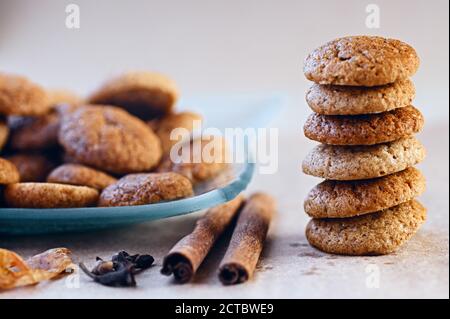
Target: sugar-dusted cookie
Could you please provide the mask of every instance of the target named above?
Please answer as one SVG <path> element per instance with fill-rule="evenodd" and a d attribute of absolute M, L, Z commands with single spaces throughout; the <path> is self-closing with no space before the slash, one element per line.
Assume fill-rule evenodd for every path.
<path fill-rule="evenodd" d="M 45 181 L 48 174 L 55 166 L 54 162 L 47 157 L 41 154 L 35 154 L 19 153 L 7 157 L 8 160 L 14 164 L 17 168 L 19 172 L 20 178 L 20 182 L 41 182 Z"/>
<path fill-rule="evenodd" d="M 315 147 L 307 156 L 303 161 L 302 168 L 305 174 L 332 180 L 354 180 L 375 178 L 398 172 L 415 165 L 422 161 L 425 156 L 425 150 L 422 144 L 414 137 L 411 137 L 388 143 L 364 146 L 344 146 L 326 145 L 322 144 Z"/>
<path fill-rule="evenodd" d="M 0 73 L 0 114 L 5 115 L 39 116 L 48 113 L 50 110 L 49 100 L 45 90 L 40 86 L 31 82 L 26 78 L 19 76 L 2 73 Z"/>
<path fill-rule="evenodd" d="M 202 116 L 196 113 L 192 112 L 181 112 L 179 113 L 170 114 L 158 120 L 155 120 L 149 123 L 150 127 L 154 128 L 155 132 L 158 136 L 160 138 L 163 151 L 164 154 L 169 154 L 172 147 L 175 144 L 183 141 L 184 136 L 177 139 L 172 139 L 170 138 L 172 131 L 178 128 L 185 129 L 190 133 L 191 133 L 194 128 L 194 123 L 202 121 Z M 190 139 L 190 134 L 186 138 Z"/>
<path fill-rule="evenodd" d="M 411 80 L 407 79 L 386 85 L 373 87 L 363 87 L 328 85 L 313 84 L 306 93 L 306 100 L 311 109 L 317 113 L 327 115 L 353 115 L 379 113 L 410 105 L 415 97 L 415 87 Z"/>
<path fill-rule="evenodd" d="M 178 98 L 178 90 L 175 83 L 170 79 L 162 74 L 150 72 L 129 72 L 115 78 L 107 82 L 92 95 L 88 101 L 92 104 L 98 104 L 119 106 L 125 109 L 130 113 L 144 120 L 161 117 L 171 112 Z"/>
<path fill-rule="evenodd" d="M 17 183 L 8 185 L 4 191 L 4 196 L 6 204 L 10 207 L 23 208 L 61 208 L 78 207 L 95 206 L 98 200 L 98 191 L 92 188 L 81 186 L 77 186 L 49 183 Z"/>
<path fill-rule="evenodd" d="M 19 172 L 16 167 L 13 163 L 3 158 L 0 158 L 0 185 L 10 184 L 19 182 L 20 178 Z"/>
<path fill-rule="evenodd" d="M 424 123 L 424 119 L 420 111 L 413 106 L 409 106 L 396 109 L 392 111 L 377 114 L 346 116 L 333 116 L 314 113 L 309 116 L 304 126 L 304 133 L 306 137 L 324 144 L 337 145 L 371 145 L 394 141 L 414 135 L 422 130 Z"/>
<path fill-rule="evenodd" d="M 151 173 L 149 174 L 131 174 L 125 176 L 115 183 L 105 188 L 101 194 L 99 202 L 99 206 L 121 206 L 142 205 L 155 203 L 163 201 L 170 201 L 188 197 L 193 195 L 192 183 L 185 177 L 179 174 L 173 173 Z"/>
<path fill-rule="evenodd" d="M 52 183 L 57 183 L 91 187 L 96 189 L 100 191 L 117 181 L 114 177 L 100 171 L 83 165 L 77 164 L 65 164 L 56 168 L 49 174 L 47 178 L 47 182 Z"/>
<path fill-rule="evenodd" d="M 307 226 L 306 231 L 306 237 L 311 245 L 325 252 L 329 253 L 347 255 L 381 255 L 390 253 L 395 251 L 413 236 L 426 219 L 426 209 L 418 202 L 413 200 L 385 210 L 356 217 L 341 219 L 312 219 Z"/>
<path fill-rule="evenodd" d="M 415 50 L 409 45 L 398 40 L 391 39 L 375 36 L 348 36 L 331 41 L 321 46 L 315 50 L 305 59 L 304 68 L 305 76 L 310 80 L 320 84 L 326 84 L 369 87 L 383 85 L 406 79 L 414 75 L 418 68 L 420 63 L 419 58 Z"/>
<path fill-rule="evenodd" d="M 149 171 L 158 164 L 162 155 L 160 140 L 147 124 L 120 108 L 109 106 L 83 106 L 63 117 L 59 134 L 59 140 L 68 155 L 77 162 L 115 174 L 124 174 L 138 172 Z"/>
<path fill-rule="evenodd" d="M 314 187 L 308 194 L 305 200 L 304 205 L 305 212 L 310 216 L 314 218 L 339 218 L 356 216 L 374 212 L 389 208 L 411 200 L 422 194 L 425 190 L 425 179 L 421 172 L 415 168 L 411 167 L 403 171 L 375 179 L 352 181 L 336 181 L 328 180 L 321 183 Z"/>

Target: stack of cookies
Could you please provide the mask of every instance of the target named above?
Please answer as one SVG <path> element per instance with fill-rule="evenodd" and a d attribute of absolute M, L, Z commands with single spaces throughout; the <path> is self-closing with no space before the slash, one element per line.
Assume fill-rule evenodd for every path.
<path fill-rule="evenodd" d="M 425 220 L 427 210 L 414 199 L 425 190 L 425 180 L 420 171 L 413 167 L 424 159 L 425 151 L 422 145 L 413 135 L 422 130 L 424 122 L 422 114 L 411 104 L 415 94 L 414 84 L 408 79 L 418 70 L 419 59 L 414 49 L 401 41 L 370 36 L 343 37 L 329 42 L 315 50 L 305 59 L 304 75 L 315 84 L 307 92 L 306 101 L 314 112 L 308 119 L 304 127 L 304 133 L 308 138 L 321 143 L 308 154 L 302 165 L 304 173 L 326 179 L 311 190 L 304 203 L 305 212 L 312 218 L 307 227 L 306 235 L 309 243 L 324 252 L 349 255 L 378 255 L 391 253 L 411 238 Z"/>
<path fill-rule="evenodd" d="M 215 150 L 216 145 L 225 146 L 225 141 L 216 144 L 216 137 L 200 137 L 199 148 L 192 146 L 191 136 L 194 126 L 203 118 L 198 114 L 191 112 L 176 112 L 175 105 L 179 94 L 175 84 L 170 78 L 157 73 L 140 71 L 126 73 L 106 82 L 86 99 L 67 91 L 46 89 L 22 76 L 0 73 L 0 206 L 23 208 L 55 208 L 97 206 L 121 206 L 151 204 L 156 202 L 177 200 L 194 194 L 194 186 L 215 177 L 225 170 L 227 166 L 221 149 Z M 211 161 L 181 162 L 175 162 L 169 157 L 173 145 L 186 144 L 192 157 L 199 158 L 197 152 L 203 153 L 212 138 L 215 145 L 210 153 Z M 172 130 L 182 128 L 185 134 L 175 139 L 171 138 Z"/>

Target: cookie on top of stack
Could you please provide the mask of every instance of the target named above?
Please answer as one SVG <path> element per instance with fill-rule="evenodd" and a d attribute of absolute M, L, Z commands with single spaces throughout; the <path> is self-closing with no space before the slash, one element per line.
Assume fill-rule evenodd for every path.
<path fill-rule="evenodd" d="M 414 49 L 401 41 L 373 36 L 348 36 L 331 41 L 313 51 L 305 60 L 304 71 L 306 78 L 315 82 L 306 94 L 307 103 L 314 112 L 307 120 L 304 126 L 305 136 L 320 143 L 304 159 L 302 167 L 304 173 L 326 179 L 310 191 L 304 203 L 304 210 L 312 219 L 307 226 L 306 236 L 311 245 L 327 253 L 350 255 L 381 255 L 393 252 L 412 237 L 425 220 L 427 210 L 415 199 L 425 191 L 425 178 L 414 166 L 425 158 L 424 146 L 413 136 L 422 130 L 424 122 L 421 112 L 411 104 L 415 96 L 415 87 L 409 78 L 414 75 L 419 66 L 419 59 Z"/>

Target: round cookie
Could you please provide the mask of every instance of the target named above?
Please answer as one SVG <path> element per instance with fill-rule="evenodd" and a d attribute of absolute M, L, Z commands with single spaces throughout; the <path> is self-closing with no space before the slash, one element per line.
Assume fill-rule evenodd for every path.
<path fill-rule="evenodd" d="M 99 206 L 123 206 L 142 205 L 155 203 L 163 201 L 170 201 L 192 196 L 193 192 L 192 185 L 189 180 L 182 175 L 170 172 L 170 173 L 133 174 L 123 177 L 116 183 L 105 188 L 101 194 L 99 202 Z"/>
<path fill-rule="evenodd" d="M 112 105 L 121 107 L 125 109 L 130 113 L 144 120 L 149 120 L 153 118 L 158 118 L 170 113 L 178 98 L 178 90 L 175 83 L 167 77 L 161 74 L 150 72 L 131 72 L 122 75 L 107 82 L 96 92 L 89 98 L 89 103 L 94 104 Z"/>
<path fill-rule="evenodd" d="M 423 129 L 424 119 L 420 111 L 411 106 L 396 109 L 392 111 L 376 114 L 348 116 L 337 116 L 323 115 L 314 113 L 309 116 L 304 126 L 304 133 L 307 138 L 326 144 L 335 145 L 371 145 L 389 142 L 414 135 Z"/>
<path fill-rule="evenodd" d="M 182 156 L 172 159 L 170 157 L 166 157 L 162 162 L 158 168 L 158 172 L 176 172 L 188 178 L 194 185 L 201 182 L 209 180 L 217 176 L 228 168 L 229 157 L 226 140 L 224 138 L 217 136 L 203 136 L 205 137 L 198 138 L 188 143 L 182 144 L 181 148 L 175 153 Z M 183 152 L 188 152 L 189 157 L 183 158 Z M 203 155 L 208 155 L 208 158 L 204 158 Z"/>
<path fill-rule="evenodd" d="M 42 116 L 38 117 L 9 116 L 8 121 L 11 131 L 10 145 L 12 149 L 26 151 L 30 150 L 33 151 L 49 149 L 59 146 L 58 135 L 61 119 L 64 115 L 74 111 L 79 106 L 70 104 L 56 104 L 53 107 L 51 112 Z"/>
<path fill-rule="evenodd" d="M 26 78 L 19 76 L 0 73 L 0 114 L 7 115 L 37 116 L 49 113 L 50 107 L 48 97 L 44 89 L 38 85 L 31 82 Z"/>
<path fill-rule="evenodd" d="M 339 218 L 352 217 L 374 212 L 393 207 L 416 198 L 425 191 L 425 179 L 419 170 L 412 167 L 403 171 L 386 176 L 374 179 L 355 181 L 336 181 L 328 180 L 321 183 L 314 187 L 308 194 L 305 200 L 304 205 L 305 212 L 311 217 L 316 218 Z"/>
<path fill-rule="evenodd" d="M 31 151 L 47 149 L 55 147 L 58 145 L 58 133 L 60 125 L 60 120 L 59 115 L 53 112 L 40 117 L 10 117 L 9 121 L 10 131 L 10 145 L 12 149 L 23 151 Z"/>
<path fill-rule="evenodd" d="M 379 212 L 356 217 L 341 219 L 312 219 L 308 224 L 306 230 L 306 235 L 307 239 L 311 245 L 327 253 L 347 255 L 381 255 L 391 253 L 395 251 L 413 236 L 426 219 L 426 209 L 418 202 L 413 200 Z"/>
<path fill-rule="evenodd" d="M 0 185 L 3 185 L 15 183 L 19 182 L 20 178 L 19 172 L 14 164 L 6 159 L 0 158 Z"/>
<path fill-rule="evenodd" d="M 375 178 L 398 172 L 415 165 L 422 161 L 425 156 L 425 150 L 422 144 L 414 137 L 407 138 L 388 143 L 365 146 L 342 146 L 326 145 L 322 144 L 315 147 L 307 156 L 303 162 L 302 167 L 304 173 L 310 175 L 331 180 L 355 180 Z"/>
<path fill-rule="evenodd" d="M 155 122 L 149 123 L 150 127 L 154 128 L 156 133 L 160 139 L 164 155 L 165 154 L 169 154 L 172 146 L 184 140 L 181 138 L 172 140 L 170 137 L 171 133 L 174 129 L 180 128 L 185 129 L 190 133 L 191 133 L 194 128 L 195 121 L 202 121 L 202 116 L 196 113 L 192 112 L 181 112 L 174 114 L 170 114 L 160 119 Z M 190 134 L 186 138 L 190 139 Z"/>
<path fill-rule="evenodd" d="M 17 168 L 19 172 L 20 178 L 20 182 L 44 182 L 49 172 L 54 168 L 55 164 L 51 161 L 45 156 L 38 154 L 16 154 L 7 157 L 8 160 L 14 164 Z"/>
<path fill-rule="evenodd" d="M 0 151 L 2 150 L 8 139 L 9 133 L 9 128 L 7 124 L 4 120 L 0 118 Z"/>
<path fill-rule="evenodd" d="M 113 177 L 100 171 L 78 164 L 65 164 L 56 168 L 49 174 L 46 181 L 50 183 L 71 184 L 69 185 L 87 186 L 96 189 L 100 191 L 108 186 L 118 181 Z"/>
<path fill-rule="evenodd" d="M 59 140 L 67 153 L 71 157 L 77 162 L 115 174 L 124 174 L 138 172 L 149 171 L 159 163 L 162 153 L 159 139 L 150 128 L 143 122 L 122 109 L 110 106 L 83 106 L 64 116 L 59 133 Z"/>
<path fill-rule="evenodd" d="M 404 80 L 414 75 L 419 66 L 420 62 L 416 52 L 411 46 L 398 40 L 391 39 L 375 36 L 350 36 L 336 39 L 329 42 L 313 51 L 305 60 L 304 67 L 304 73 L 306 78 L 317 83 L 322 84 L 342 85 L 351 86 L 364 86 L 369 87 L 389 84 L 398 81 Z"/>
<path fill-rule="evenodd" d="M 353 115 L 379 113 L 410 105 L 415 97 L 415 87 L 411 80 L 407 79 L 383 86 L 369 87 L 359 87 L 313 84 L 306 93 L 306 100 L 311 109 L 317 113 L 327 115 Z"/>
<path fill-rule="evenodd" d="M 98 191 L 89 187 L 47 183 L 18 183 L 8 185 L 4 191 L 5 202 L 9 207 L 24 208 L 61 208 L 82 207 L 93 206 L 97 203 L 98 197 Z"/>
<path fill-rule="evenodd" d="M 52 90 L 47 90 L 47 92 L 49 99 L 49 104 L 53 107 L 64 104 L 69 105 L 73 107 L 83 104 L 83 99 L 79 96 L 72 92 L 64 89 L 50 89 Z"/>

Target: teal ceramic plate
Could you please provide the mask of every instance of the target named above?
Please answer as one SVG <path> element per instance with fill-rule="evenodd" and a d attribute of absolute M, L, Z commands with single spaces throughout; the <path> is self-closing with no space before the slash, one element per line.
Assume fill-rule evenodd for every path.
<path fill-rule="evenodd" d="M 210 182 L 197 186 L 195 190 L 196 196 L 180 200 L 139 206 L 115 207 L 68 208 L 60 209 L 34 209 L 0 208 L 0 235 L 28 235 L 64 232 L 76 232 L 98 230 L 128 225 L 186 214 L 215 206 L 233 199 L 246 188 L 252 177 L 255 164 L 248 162 L 243 164 L 233 164 L 227 171 Z"/>
<path fill-rule="evenodd" d="M 253 161 L 249 160 L 245 163 L 232 165 L 229 171 L 210 182 L 196 188 L 196 196 L 176 201 L 138 206 L 103 208 L 37 209 L 0 208 L 0 235 L 19 235 L 42 234 L 62 232 L 76 232 L 97 230 L 123 226 L 186 214 L 209 208 L 228 201 L 235 197 L 246 188 L 251 180 L 254 169 Z M 185 106 L 201 113 L 207 121 L 206 126 L 222 129 L 230 126 L 235 127 L 266 127 L 269 123 L 283 107 L 286 102 L 286 96 L 278 94 L 266 93 L 265 94 L 211 95 L 192 96 L 182 100 L 179 105 L 181 109 Z"/>

